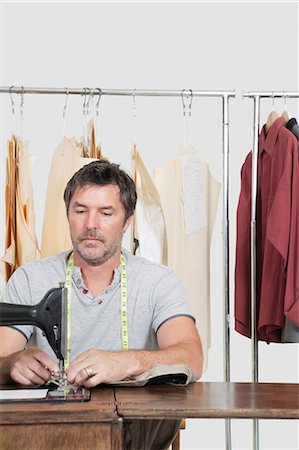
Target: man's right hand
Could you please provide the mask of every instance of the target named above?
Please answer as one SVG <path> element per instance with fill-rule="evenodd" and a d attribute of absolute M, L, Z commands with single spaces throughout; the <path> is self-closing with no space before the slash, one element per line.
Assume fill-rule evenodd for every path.
<path fill-rule="evenodd" d="M 39 349 L 35 347 L 30 348 L 17 352 L 5 357 L 1 358 L 6 370 L 5 370 L 11 379 L 11 381 L 27 386 L 43 384 L 50 379 L 52 372 L 58 373 L 59 369 L 57 363 L 52 360 L 49 356 Z"/>

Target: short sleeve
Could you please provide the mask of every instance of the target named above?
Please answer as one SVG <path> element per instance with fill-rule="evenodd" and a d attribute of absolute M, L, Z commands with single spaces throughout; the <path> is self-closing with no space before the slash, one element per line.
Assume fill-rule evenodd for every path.
<path fill-rule="evenodd" d="M 178 316 L 189 316 L 195 323 L 195 320 L 191 313 L 187 303 L 186 295 L 182 285 L 175 273 L 169 268 L 159 281 L 154 289 L 152 294 L 153 310 L 153 327 L 156 332 L 165 321 Z"/>

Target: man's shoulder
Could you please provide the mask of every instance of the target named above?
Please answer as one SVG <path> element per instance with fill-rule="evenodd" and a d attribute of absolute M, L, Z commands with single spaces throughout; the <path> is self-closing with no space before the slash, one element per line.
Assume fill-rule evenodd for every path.
<path fill-rule="evenodd" d="M 31 273 L 32 272 L 36 273 L 40 271 L 44 271 L 53 269 L 58 270 L 65 269 L 66 265 L 67 256 L 69 255 L 70 251 L 62 252 L 58 254 L 46 257 L 41 258 L 37 260 L 33 260 L 25 263 L 18 269 L 20 269 L 27 273 Z"/>
<path fill-rule="evenodd" d="M 132 255 L 128 250 L 122 249 L 126 259 L 128 270 L 132 270 L 134 272 L 138 273 L 141 277 L 145 274 L 148 276 L 160 278 L 164 276 L 171 275 L 175 276 L 174 271 L 169 267 L 159 263 L 154 262 L 146 258 L 134 255 Z"/>

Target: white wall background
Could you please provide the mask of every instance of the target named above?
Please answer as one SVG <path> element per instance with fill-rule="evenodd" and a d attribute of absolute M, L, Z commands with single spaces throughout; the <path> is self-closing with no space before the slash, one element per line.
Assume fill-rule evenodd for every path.
<path fill-rule="evenodd" d="M 242 90 L 298 90 L 298 2 L 273 2 L 117 3 L 25 3 L 1 2 L 1 62 L 0 85 L 8 86 L 78 87 L 217 90 L 236 89 L 237 98 L 230 101 L 230 137 L 231 311 L 233 307 L 233 280 L 235 241 L 235 221 L 241 165 L 252 146 L 253 116 L 253 105 L 250 99 L 242 100 Z M 25 95 L 23 136 L 29 140 L 30 152 L 37 156 L 32 178 L 36 207 L 38 236 L 40 240 L 47 179 L 52 154 L 62 135 L 62 112 L 65 101 L 65 96 L 35 96 Z M 142 98 L 136 97 L 137 116 L 136 123 L 138 145 L 145 163 L 150 171 L 174 157 L 183 141 L 182 107 L 180 98 Z M 103 97 L 100 104 L 100 122 L 103 153 L 130 171 L 130 155 L 134 126 L 131 97 Z M 220 99 L 193 98 L 192 111 L 192 143 L 209 163 L 215 177 L 222 180 L 222 107 Z M 202 380 L 219 381 L 223 380 L 223 327 L 221 237 L 221 205 L 218 211 L 211 252 L 211 275 L 212 345 L 209 356 L 209 366 Z M 260 381 L 298 382 L 298 345 L 260 344 Z M 182 432 L 181 449 L 225 449 L 224 422 L 220 420 L 187 420 L 187 430 Z M 261 450 L 295 450 L 299 449 L 298 424 L 294 421 L 260 421 Z M 251 341 L 234 332 L 232 319 L 231 353 L 232 381 L 249 381 L 251 376 Z M 0 200 L 1 233 L 0 248 L 2 254 L 4 230 L 4 169 L 7 139 L 11 133 L 12 122 L 9 96 L 1 95 L 0 148 Z M 67 112 L 67 134 L 81 138 L 83 97 L 69 97 Z M 234 450 L 252 449 L 251 420 L 234 420 L 232 424 Z M 261 123 L 265 121 L 272 108 L 272 100 L 263 100 L 261 104 Z M 298 101 L 288 99 L 289 114 L 298 117 Z M 276 110 L 283 111 L 283 100 L 276 100 Z"/>

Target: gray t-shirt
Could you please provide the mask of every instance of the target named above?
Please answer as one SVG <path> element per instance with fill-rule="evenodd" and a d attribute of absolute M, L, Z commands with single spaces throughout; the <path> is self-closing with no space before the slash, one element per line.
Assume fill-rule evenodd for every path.
<path fill-rule="evenodd" d="M 169 268 L 132 255 L 123 248 L 123 253 L 126 259 L 128 290 L 127 308 L 128 314 L 128 336 L 130 349 L 157 349 L 156 331 L 166 320 L 178 316 L 189 316 L 194 320 L 187 305 L 186 298 L 182 286 L 174 272 Z M 115 351 L 121 351 L 120 292 L 120 271 L 118 267 L 115 271 L 112 283 L 102 292 L 95 297 L 89 292 L 83 281 L 80 268 L 75 266 L 73 272 L 71 350 L 71 360 L 85 350 L 93 348 Z M 39 303 L 49 289 L 59 286 L 59 282 L 65 281 L 67 258 L 70 252 L 64 252 L 57 255 L 30 262 L 25 264 L 14 272 L 4 289 L 2 302 L 33 305 Z M 38 346 L 55 360 L 55 355 L 40 329 L 34 326 L 16 326 L 26 337 L 29 345 Z"/>

